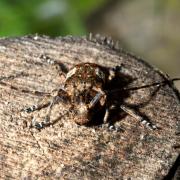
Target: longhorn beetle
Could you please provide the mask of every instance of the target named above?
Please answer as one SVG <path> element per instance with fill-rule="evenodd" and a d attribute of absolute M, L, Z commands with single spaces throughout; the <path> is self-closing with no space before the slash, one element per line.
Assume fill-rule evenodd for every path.
<path fill-rule="evenodd" d="M 73 115 L 73 118 L 76 123 L 80 125 L 85 125 L 92 121 L 94 116 L 101 111 L 105 110 L 103 121 L 104 123 L 108 123 L 109 114 L 111 110 L 116 108 L 120 108 L 124 111 L 132 116 L 137 119 L 151 129 L 156 129 L 157 127 L 146 119 L 140 116 L 134 111 L 130 108 L 123 104 L 123 103 L 117 106 L 117 104 L 109 103 L 108 98 L 114 93 L 126 91 L 134 90 L 151 86 L 161 85 L 166 82 L 160 82 L 145 86 L 131 88 L 121 87 L 121 89 L 108 89 L 108 87 L 114 78 L 116 78 L 121 72 L 121 66 L 117 66 L 114 68 L 108 68 L 92 63 L 82 63 L 76 65 L 71 69 L 69 70 L 67 74 L 64 74 L 65 78 L 65 82 L 63 87 L 58 89 L 55 94 L 52 98 L 51 102 L 46 102 L 48 103 L 44 106 L 48 106 L 47 114 L 42 122 L 33 121 L 35 127 L 39 129 L 43 128 L 49 124 L 51 124 L 50 117 L 51 112 L 53 105 L 59 102 L 68 103 L 70 106 L 70 110 Z M 41 109 L 42 105 L 36 105 L 23 109 L 25 111 L 29 113 Z M 55 63 L 54 61 L 47 60 L 51 63 Z M 172 79 L 171 81 L 180 80 L 178 79 Z"/>
<path fill-rule="evenodd" d="M 122 102 L 121 104 L 110 102 L 111 96 L 112 95 L 119 92 L 125 92 L 153 86 L 160 86 L 169 82 L 180 80 L 180 78 L 177 78 L 160 82 L 157 82 L 150 84 L 138 87 L 133 87 L 129 88 L 125 87 L 121 87 L 118 89 L 110 89 L 111 82 L 121 73 L 121 66 L 117 66 L 114 68 L 109 68 L 93 63 L 81 63 L 76 65 L 65 74 L 65 81 L 63 86 L 56 90 L 54 95 L 46 93 L 52 97 L 50 102 L 49 100 L 46 104 L 38 104 L 30 107 L 24 108 L 21 110 L 30 113 L 39 110 L 46 107 L 48 108 L 47 113 L 43 120 L 41 122 L 37 122 L 33 117 L 32 126 L 38 129 L 41 129 L 52 124 L 50 116 L 51 116 L 51 111 L 53 106 L 59 102 L 64 103 L 70 104 L 69 113 L 72 113 L 75 123 L 82 125 L 86 125 L 93 121 L 94 116 L 98 113 L 104 111 L 103 123 L 107 123 L 109 118 L 109 114 L 111 110 L 119 108 L 138 120 L 148 128 L 152 130 L 157 129 L 157 126 L 145 118 L 136 113 L 136 111 L 131 108 L 127 106 Z M 48 59 L 49 63 L 53 64 L 57 63 L 55 61 Z M 28 90 L 20 90 L 23 92 L 28 93 Z M 35 91 L 34 93 L 42 94 L 41 92 Z M 13 85 L 12 88 L 17 89 Z"/>

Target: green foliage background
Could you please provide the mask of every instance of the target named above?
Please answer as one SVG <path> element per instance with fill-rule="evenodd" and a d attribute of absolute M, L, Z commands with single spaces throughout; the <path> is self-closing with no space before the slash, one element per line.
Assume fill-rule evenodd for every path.
<path fill-rule="evenodd" d="M 28 0 L 0 0 L 0 36 L 16 36 L 36 33 L 49 35 L 54 36 L 70 34 L 75 35 L 82 35 L 86 33 L 85 20 L 91 13 L 104 4 L 108 0 Z"/>
<path fill-rule="evenodd" d="M 171 75 L 173 77 L 179 77 L 180 73 L 179 69 L 180 65 L 179 57 L 180 53 L 179 49 L 180 45 L 180 25 L 179 21 L 180 15 L 180 0 L 0 0 L 0 37 L 20 36 L 37 33 L 51 36 L 78 35 L 83 35 L 88 34 L 89 31 L 95 34 L 98 33 L 112 37 L 116 40 L 120 40 L 122 47 L 126 47 L 127 50 L 139 55 L 150 62 Z"/>

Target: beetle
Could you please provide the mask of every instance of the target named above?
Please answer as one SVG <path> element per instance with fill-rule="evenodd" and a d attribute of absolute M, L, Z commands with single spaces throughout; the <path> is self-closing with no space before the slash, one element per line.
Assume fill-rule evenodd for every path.
<path fill-rule="evenodd" d="M 117 79 L 124 80 L 131 76 L 127 69 L 123 70 L 123 65 L 117 66 L 113 68 L 109 68 L 93 63 L 86 62 L 78 64 L 73 67 L 68 71 L 64 70 L 64 73 L 60 73 L 65 76 L 65 81 L 62 87 L 60 87 L 51 93 L 46 93 L 37 91 L 33 91 L 21 89 L 19 90 L 25 93 L 30 93 L 43 95 L 47 95 L 51 97 L 51 101 L 48 101 L 44 104 L 39 103 L 39 104 L 28 107 L 21 109 L 22 112 L 31 113 L 37 111 L 44 108 L 48 108 L 46 114 L 44 118 L 41 122 L 37 122 L 35 118 L 32 119 L 32 126 L 40 130 L 41 129 L 52 124 L 51 119 L 51 111 L 53 106 L 58 103 L 64 103 L 69 105 L 69 113 L 71 113 L 73 117 L 74 122 L 80 125 L 87 125 L 93 122 L 96 115 L 100 113 L 103 114 L 103 123 L 109 123 L 110 112 L 115 109 L 119 109 L 119 108 L 139 121 L 143 124 L 148 128 L 152 130 L 157 129 L 157 126 L 151 122 L 146 118 L 140 115 L 133 109 L 127 106 L 123 101 L 121 94 L 125 94 L 130 91 L 153 86 L 160 86 L 166 83 L 175 81 L 180 79 L 180 78 L 176 78 L 159 82 L 157 82 L 138 87 L 132 87 L 128 88 L 124 85 L 120 83 L 120 86 L 113 86 Z M 42 56 L 43 59 L 47 61 L 48 64 L 54 64 L 59 66 L 63 65 L 51 59 L 47 56 Z M 1 79 L 0 83 L 4 85 L 8 85 Z M 12 89 L 18 90 L 18 88 L 11 85 Z M 23 76 L 28 74 L 21 73 Z M 117 99 L 118 95 L 121 99 Z M 17 76 L 13 76 L 14 79 Z M 115 98 L 111 97 L 115 96 Z"/>
<path fill-rule="evenodd" d="M 67 74 L 64 74 L 65 80 L 63 87 L 60 87 L 52 97 L 51 103 L 50 101 L 44 106 L 48 107 L 47 114 L 42 122 L 37 122 L 33 118 L 33 127 L 36 127 L 37 129 L 41 129 L 48 125 L 52 124 L 50 116 L 53 105 L 60 102 L 65 103 L 70 105 L 69 111 L 73 116 L 74 122 L 80 125 L 86 125 L 92 122 L 95 116 L 100 112 L 104 112 L 103 119 L 103 123 L 108 123 L 109 115 L 111 110 L 119 108 L 138 120 L 148 128 L 152 130 L 157 129 L 157 126 L 145 118 L 141 116 L 134 110 L 130 108 L 123 103 L 120 104 L 112 102 L 109 102 L 111 98 L 111 95 L 120 92 L 139 89 L 144 88 L 151 86 L 158 86 L 166 82 L 165 81 L 151 84 L 140 87 L 129 88 L 111 89 L 110 87 L 113 81 L 121 72 L 122 66 L 117 66 L 113 68 L 108 68 L 94 63 L 90 63 L 81 63 L 76 65 L 67 72 Z M 40 104 L 38 105 L 34 105 L 30 107 L 24 108 L 23 111 L 30 113 L 34 111 L 38 110 L 44 107 Z M 173 82 L 176 79 L 172 79 Z"/>

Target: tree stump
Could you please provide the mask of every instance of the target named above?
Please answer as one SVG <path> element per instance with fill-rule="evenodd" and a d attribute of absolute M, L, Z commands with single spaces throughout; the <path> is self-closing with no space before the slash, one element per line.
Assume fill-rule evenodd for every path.
<path fill-rule="evenodd" d="M 73 117 L 67 117 L 66 114 L 61 114 L 68 108 L 60 103 L 55 106 L 52 113 L 53 118 L 60 117 L 58 121 L 52 126 L 44 128 L 40 131 L 34 128 L 30 128 L 29 125 L 34 116 L 39 117 L 43 116 L 46 112 L 46 108 L 34 113 L 29 114 L 21 112 L 22 108 L 36 104 L 44 98 L 41 94 L 32 94 L 22 90 L 26 90 L 46 92 L 50 92 L 54 89 L 60 87 L 64 80 L 54 65 L 47 64 L 43 57 L 49 58 L 49 61 L 54 60 L 60 63 L 65 67 L 69 68 L 81 62 L 90 62 L 99 64 L 108 67 L 112 67 L 123 64 L 126 68 L 130 70 L 133 80 L 128 86 L 140 86 L 165 80 L 168 77 L 139 58 L 122 50 L 109 39 L 101 36 L 91 37 L 59 37 L 54 39 L 44 36 L 27 36 L 18 38 L 0 38 L 0 130 L 0 175 L 1 179 L 124 179 L 159 179 L 171 179 L 174 175 L 178 161 L 178 150 L 179 146 L 178 141 L 180 129 L 178 122 L 180 118 L 179 94 L 171 82 L 158 87 L 145 88 L 130 92 L 129 96 L 124 100 L 128 103 L 160 128 L 153 131 L 149 130 L 132 117 L 121 112 L 119 118 L 114 122 L 114 126 L 120 127 L 119 131 L 108 128 L 102 125 L 88 127 L 78 125 L 73 122 Z"/>

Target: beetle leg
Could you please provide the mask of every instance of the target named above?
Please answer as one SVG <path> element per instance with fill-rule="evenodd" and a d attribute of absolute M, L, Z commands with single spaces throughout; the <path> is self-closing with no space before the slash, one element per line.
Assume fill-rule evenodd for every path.
<path fill-rule="evenodd" d="M 128 77 L 132 77 L 132 72 L 127 68 L 123 66 L 125 65 L 122 64 L 120 65 L 119 65 L 114 68 L 115 74 L 119 74 L 122 75 L 122 74 Z"/>
<path fill-rule="evenodd" d="M 56 68 L 59 74 L 57 74 L 61 76 L 62 74 L 65 78 L 68 71 L 67 67 L 62 63 L 52 58 L 45 54 L 41 55 L 40 58 L 44 61 L 46 61 L 44 62 L 51 65 L 55 65 Z"/>
<path fill-rule="evenodd" d="M 60 102 L 67 103 L 69 99 L 67 94 L 65 90 L 61 88 L 59 88 L 56 94 L 53 98 L 48 108 L 47 114 L 45 118 L 45 121 L 48 122 L 50 121 L 50 116 L 52 108 L 54 105 Z"/>
<path fill-rule="evenodd" d="M 93 98 L 89 104 L 89 109 L 93 108 L 98 102 L 102 97 L 104 95 L 102 94 L 99 92 L 99 94 L 98 92 L 94 98 Z"/>
<path fill-rule="evenodd" d="M 33 126 L 38 129 L 41 129 L 52 124 L 53 124 L 50 119 L 52 108 L 54 105 L 60 102 L 67 103 L 69 100 L 69 98 L 67 94 L 64 90 L 60 88 L 57 92 L 57 93 L 49 103 L 47 112 L 45 117 L 43 121 L 39 122 L 37 122 L 33 117 L 32 124 Z"/>
<path fill-rule="evenodd" d="M 106 108 L 105 114 L 103 120 L 104 123 L 107 123 L 108 122 L 109 114 L 110 116 L 110 111 L 113 109 L 115 109 L 115 107 L 116 106 L 112 105 L 111 106 Z"/>
<path fill-rule="evenodd" d="M 109 117 L 110 111 L 107 107 L 105 113 L 103 120 L 104 123 L 107 123 Z"/>
<path fill-rule="evenodd" d="M 100 100 L 100 104 L 103 105 L 105 104 L 106 95 L 103 91 L 99 91 L 101 92 L 98 92 L 94 98 L 93 98 L 89 104 L 89 109 L 93 108 Z"/>
<path fill-rule="evenodd" d="M 42 104 L 33 105 L 29 107 L 25 108 L 22 109 L 21 112 L 23 111 L 27 113 L 32 113 L 32 112 L 40 110 L 49 106 L 50 104 L 50 102 L 48 102 L 44 104 L 40 103 Z"/>
<path fill-rule="evenodd" d="M 91 89 L 97 92 L 97 93 L 94 98 L 93 98 L 89 104 L 89 109 L 93 108 L 99 101 L 102 106 L 104 105 L 106 100 L 106 96 L 105 92 L 98 88 L 94 87 Z"/>
<path fill-rule="evenodd" d="M 153 124 L 146 119 L 139 115 L 134 111 L 130 108 L 124 105 L 121 105 L 120 108 L 131 116 L 133 117 L 139 121 L 148 128 L 152 130 L 158 129 L 157 128 L 157 126 Z"/>
<path fill-rule="evenodd" d="M 56 97 L 53 97 L 52 101 L 51 101 L 49 106 L 48 107 L 47 113 L 44 119 L 43 123 L 44 125 L 50 123 L 50 117 L 52 109 L 53 106 L 60 101 L 60 100 L 59 96 L 54 96 Z"/>
<path fill-rule="evenodd" d="M 109 69 L 109 75 L 108 80 L 110 81 L 117 76 L 134 77 L 133 76 L 131 72 L 128 68 L 124 67 L 124 65 L 122 64 L 120 65 L 118 65 L 114 67 Z"/>
<path fill-rule="evenodd" d="M 37 129 L 41 129 L 51 124 L 50 119 L 51 111 L 54 104 L 55 106 L 56 102 L 57 104 L 60 98 L 59 99 L 57 95 L 56 97 L 53 97 L 52 101 L 48 103 L 48 109 L 45 117 L 41 122 L 37 122 L 35 118 L 32 119 L 32 126 L 36 128 Z"/>

